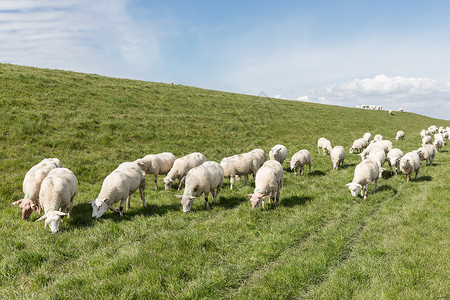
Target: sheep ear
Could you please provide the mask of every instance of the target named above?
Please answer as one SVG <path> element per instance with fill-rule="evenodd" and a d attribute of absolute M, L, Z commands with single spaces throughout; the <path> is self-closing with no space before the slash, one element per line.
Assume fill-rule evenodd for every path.
<path fill-rule="evenodd" d="M 344 186 L 349 186 L 353 183 L 349 183 Z"/>
<path fill-rule="evenodd" d="M 24 199 L 21 199 L 16 201 L 10 204 L 15 205 L 22 203 Z"/>
<path fill-rule="evenodd" d="M 102 201 L 104 203 L 105 203 L 110 199 L 106 198 L 103 198 Z"/>
<path fill-rule="evenodd" d="M 56 214 L 60 216 L 65 216 L 68 214 L 60 211 L 56 211 Z"/>
<path fill-rule="evenodd" d="M 175 197 L 180 198 L 184 197 L 182 196 L 184 195 L 175 195 Z"/>
<path fill-rule="evenodd" d="M 45 214 L 38 219 L 35 221 L 41 221 L 47 218 L 47 215 Z"/>

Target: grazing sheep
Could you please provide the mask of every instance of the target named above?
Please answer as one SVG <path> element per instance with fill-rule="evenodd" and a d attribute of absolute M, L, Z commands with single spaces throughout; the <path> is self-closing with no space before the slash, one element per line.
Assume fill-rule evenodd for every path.
<path fill-rule="evenodd" d="M 429 131 L 432 133 L 436 133 L 438 131 L 438 127 L 434 125 L 433 125 L 429 127 L 428 130 Z"/>
<path fill-rule="evenodd" d="M 367 142 L 368 144 L 372 139 L 372 134 L 370 132 L 366 132 L 363 136 L 363 137 Z"/>
<path fill-rule="evenodd" d="M 331 153 L 332 148 L 331 143 L 329 140 L 323 137 L 320 137 L 317 144 L 319 155 L 320 153 L 320 148 L 322 148 L 323 154 L 324 156 L 327 153 Z"/>
<path fill-rule="evenodd" d="M 343 147 L 341 146 L 335 146 L 330 153 L 331 160 L 333 165 L 333 171 L 334 169 L 338 170 L 339 166 L 343 166 L 345 157 L 345 151 Z"/>
<path fill-rule="evenodd" d="M 56 168 L 63 168 L 58 158 L 48 158 L 43 160 L 31 168 L 26 174 L 23 182 L 23 186 L 24 198 L 16 201 L 11 204 L 15 205 L 19 204 L 19 208 L 22 209 L 22 219 L 28 219 L 31 215 L 34 210 L 39 214 L 41 213 L 41 208 L 38 200 L 42 182 L 49 173 L 52 170 Z"/>
<path fill-rule="evenodd" d="M 373 181 L 375 182 L 374 193 L 377 188 L 377 183 L 384 169 L 378 167 L 377 163 L 370 160 L 364 160 L 356 166 L 354 173 L 354 177 L 351 183 L 346 184 L 350 190 L 353 197 L 357 196 L 361 189 L 361 195 L 366 201 L 367 197 L 368 189 L 369 184 Z"/>
<path fill-rule="evenodd" d="M 405 137 L 405 133 L 402 131 L 398 131 L 396 135 L 395 141 L 396 140 L 404 139 Z"/>
<path fill-rule="evenodd" d="M 400 108 L 399 107 L 398 112 L 403 112 L 405 110 L 402 108 Z"/>
<path fill-rule="evenodd" d="M 448 132 L 443 132 L 442 135 L 443 138 L 449 139 L 449 135 L 450 136 Z"/>
<path fill-rule="evenodd" d="M 417 175 L 421 167 L 421 160 L 419 156 L 416 152 L 408 152 L 401 158 L 399 166 L 400 166 L 400 170 L 405 174 L 407 178 L 407 182 L 409 182 L 412 173 L 415 172 L 415 180 L 417 177 Z"/>
<path fill-rule="evenodd" d="M 129 208 L 131 196 L 138 188 L 143 203 L 143 207 L 146 207 L 144 189 L 145 191 L 145 177 L 142 170 L 145 166 L 141 163 L 136 161 L 134 162 L 127 162 L 123 163 L 106 177 L 103 182 L 101 190 L 98 196 L 95 200 L 89 202 L 92 206 L 93 210 L 92 217 L 94 219 L 98 219 L 105 213 L 108 208 L 113 211 L 119 214 L 120 217 L 123 217 L 123 207 L 126 201 Z M 120 209 L 118 210 L 113 207 L 113 203 L 120 202 Z"/>
<path fill-rule="evenodd" d="M 439 140 L 442 142 L 442 145 L 445 145 L 445 143 L 444 139 L 443 134 L 439 133 L 434 135 L 434 140 L 435 142 Z"/>
<path fill-rule="evenodd" d="M 158 175 L 165 175 L 169 172 L 173 165 L 176 158 L 173 154 L 168 152 L 163 152 L 165 153 L 147 155 L 143 158 L 138 160 L 139 162 L 143 163 L 144 167 L 143 166 L 144 177 L 148 174 L 153 174 L 154 176 L 155 188 L 158 189 L 157 183 L 157 179 Z"/>
<path fill-rule="evenodd" d="M 211 161 L 207 161 L 201 165 L 190 170 L 186 176 L 185 190 L 183 195 L 176 195 L 176 197 L 181 198 L 181 203 L 183 207 L 183 212 L 188 212 L 192 209 L 193 200 L 203 194 L 205 195 L 205 199 L 206 209 L 211 210 L 208 201 L 208 196 L 211 191 L 213 198 L 212 204 L 214 204 L 222 186 L 224 177 L 224 170 L 219 163 Z"/>
<path fill-rule="evenodd" d="M 375 142 L 369 145 L 364 151 L 359 154 L 363 161 L 372 150 L 373 149 L 377 148 L 382 148 L 385 152 L 386 153 L 393 149 L 393 143 L 388 140 L 383 140 L 381 141 Z"/>
<path fill-rule="evenodd" d="M 385 151 L 382 148 L 376 147 L 368 154 L 367 159 L 371 160 L 377 163 L 377 164 L 380 169 L 383 165 L 386 159 L 386 155 Z"/>
<path fill-rule="evenodd" d="M 264 197 L 269 194 L 269 203 L 271 203 L 272 199 L 276 198 L 276 204 L 278 204 L 280 195 L 280 191 L 283 184 L 284 172 L 281 164 L 274 160 L 268 160 L 264 164 L 258 171 L 255 178 L 255 188 L 253 194 L 249 194 L 245 197 L 249 198 L 252 204 L 252 208 L 258 208 L 262 203 L 262 208 L 264 208 Z"/>
<path fill-rule="evenodd" d="M 392 167 L 395 166 L 395 174 L 397 175 L 399 167 L 400 160 L 403 156 L 404 155 L 402 151 L 400 149 L 396 148 L 395 148 L 391 150 L 390 150 L 387 155 L 387 159 L 391 174 L 392 175 L 393 175 L 393 171 Z"/>
<path fill-rule="evenodd" d="M 256 168 L 258 169 L 262 166 L 267 159 L 267 156 L 264 150 L 262 149 L 253 149 L 253 150 L 249 152 L 249 153 L 253 154 L 256 158 L 258 167 Z M 254 176 L 256 175 L 255 173 Z"/>
<path fill-rule="evenodd" d="M 352 146 L 349 151 L 351 154 L 357 152 L 357 151 L 362 152 L 368 145 L 368 141 L 364 138 L 360 138 L 354 141 Z"/>
<path fill-rule="evenodd" d="M 178 189 L 180 191 L 183 183 L 184 183 L 186 176 L 190 169 L 194 168 L 200 165 L 206 161 L 206 157 L 201 153 L 195 152 L 182 157 L 175 160 L 171 169 L 163 180 L 166 190 L 170 188 L 175 180 L 180 179 Z"/>
<path fill-rule="evenodd" d="M 427 135 L 428 136 L 425 136 L 422 140 L 422 144 L 432 144 L 433 142 L 432 137 Z"/>
<path fill-rule="evenodd" d="M 436 149 L 433 145 L 428 144 L 424 144 L 424 145 L 415 151 L 419 156 L 421 160 L 425 160 L 426 161 L 426 165 L 432 165 L 432 163 L 436 154 L 437 150 Z"/>
<path fill-rule="evenodd" d="M 433 143 L 434 147 L 438 150 L 436 151 L 440 151 L 444 144 L 444 141 L 439 139 L 438 139 L 434 141 Z"/>
<path fill-rule="evenodd" d="M 283 145 L 278 144 L 276 145 L 270 149 L 269 153 L 269 157 L 271 160 L 275 160 L 283 164 L 283 163 L 287 156 L 287 148 Z"/>
<path fill-rule="evenodd" d="M 389 115 L 393 115 L 393 111 L 391 110 L 389 110 Z"/>
<path fill-rule="evenodd" d="M 293 170 L 296 176 L 298 174 L 296 170 L 298 168 L 300 168 L 300 174 L 303 175 L 303 169 L 306 164 L 310 165 L 309 166 L 309 169 L 308 174 L 310 174 L 311 170 L 312 161 L 311 156 L 308 150 L 304 149 L 295 153 L 292 157 L 290 162 L 291 170 Z"/>
<path fill-rule="evenodd" d="M 383 136 L 380 134 L 376 134 L 374 137 L 373 141 L 372 142 L 372 143 L 376 142 L 381 141 L 383 140 Z"/>
<path fill-rule="evenodd" d="M 40 204 L 45 213 L 36 221 L 45 220 L 45 226 L 48 225 L 53 233 L 58 232 L 60 223 L 66 214 L 69 219 L 71 216 L 71 212 L 74 198 L 77 193 L 78 182 L 76 177 L 72 171 L 66 168 L 55 168 L 48 173 L 47 177 L 43 180 L 39 194 Z M 65 212 L 68 207 L 68 213 Z"/>
<path fill-rule="evenodd" d="M 226 157 L 222 160 L 220 164 L 224 171 L 224 176 L 230 180 L 230 189 L 234 188 L 233 187 L 234 179 L 236 175 L 245 175 L 245 180 L 243 186 L 247 185 L 249 174 L 256 174 L 258 162 L 255 157 L 252 153 L 245 153 L 241 154 L 238 154 L 230 157 Z"/>
<path fill-rule="evenodd" d="M 421 130 L 420 135 L 422 139 L 427 135 L 425 129 L 422 129 L 422 132 Z"/>

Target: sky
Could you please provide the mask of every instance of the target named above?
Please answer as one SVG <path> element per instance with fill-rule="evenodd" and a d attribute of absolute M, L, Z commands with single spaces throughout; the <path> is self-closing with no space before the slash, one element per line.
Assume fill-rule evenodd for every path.
<path fill-rule="evenodd" d="M 357 105 L 380 105 L 386 110 L 403 110 L 441 119 L 450 119 L 450 0 L 415 0 L 269 1 L 205 1 L 83 0 L 0 0 L 0 62 L 46 68 L 67 70 L 123 78 L 187 85 L 216 90 L 255 95 L 265 94 L 271 97 L 353 107 Z"/>

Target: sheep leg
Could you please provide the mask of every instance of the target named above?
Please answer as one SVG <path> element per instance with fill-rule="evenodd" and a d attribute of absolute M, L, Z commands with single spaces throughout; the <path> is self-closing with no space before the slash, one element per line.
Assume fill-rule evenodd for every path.
<path fill-rule="evenodd" d="M 248 174 L 245 174 L 245 178 L 243 186 L 247 186 L 246 185 L 248 181 L 248 177 L 249 178 Z"/>
<path fill-rule="evenodd" d="M 144 194 L 145 188 L 145 182 L 143 187 L 142 184 L 139 188 L 139 190 L 141 198 L 143 205 L 144 209 L 146 207 L 145 196 L 145 192 Z"/>
<path fill-rule="evenodd" d="M 73 203 L 75 195 L 71 198 L 68 212 L 67 217 L 69 219 L 71 218 L 71 214 L 73 206 Z"/>
<path fill-rule="evenodd" d="M 310 162 L 309 164 L 309 169 L 308 174 L 312 173 L 311 172 L 311 168 L 312 164 Z"/>
<path fill-rule="evenodd" d="M 417 179 L 417 177 L 419 170 L 416 170 L 415 173 L 415 179 Z"/>
<path fill-rule="evenodd" d="M 158 189 L 157 182 L 157 176 L 159 175 L 154 175 L 155 189 Z"/>
<path fill-rule="evenodd" d="M 208 211 L 210 210 L 210 206 L 208 202 L 208 197 L 209 193 L 205 193 L 205 204 Z"/>
<path fill-rule="evenodd" d="M 108 204 L 108 208 L 114 212 L 120 215 L 121 215 L 121 212 L 113 207 L 112 204 Z M 122 203 L 124 202 L 122 199 L 121 204 L 123 210 L 123 205 Z M 122 214 L 123 216 L 123 213 Z"/>
<path fill-rule="evenodd" d="M 221 188 L 220 186 L 215 190 L 215 195 L 213 190 L 212 192 L 213 196 L 213 200 L 212 203 L 215 204 L 217 198 Z"/>
<path fill-rule="evenodd" d="M 296 168 L 293 169 L 295 175 L 299 175 L 298 174 L 296 170 Z"/>
<path fill-rule="evenodd" d="M 378 179 L 376 179 L 375 182 L 374 193 L 376 191 L 378 182 Z"/>
<path fill-rule="evenodd" d="M 277 206 L 279 202 L 280 192 L 280 188 L 278 188 L 277 190 L 276 201 Z"/>
<path fill-rule="evenodd" d="M 407 184 L 410 180 L 410 175 L 406 175 L 407 179 Z"/>
<path fill-rule="evenodd" d="M 368 189 L 368 185 L 366 185 L 364 189 L 364 195 L 363 199 L 366 200 L 367 200 Z"/>
<path fill-rule="evenodd" d="M 234 177 L 235 176 L 230 176 L 230 189 L 233 189 Z"/>
<path fill-rule="evenodd" d="M 180 181 L 179 184 L 178 189 L 176 190 L 180 191 L 183 183 L 184 183 L 185 179 L 186 176 L 183 176 Z"/>

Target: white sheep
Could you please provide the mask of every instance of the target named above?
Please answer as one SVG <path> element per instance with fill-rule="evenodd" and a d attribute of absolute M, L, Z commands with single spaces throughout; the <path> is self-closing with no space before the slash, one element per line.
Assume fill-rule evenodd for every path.
<path fill-rule="evenodd" d="M 278 144 L 276 145 L 270 149 L 269 153 L 269 157 L 271 160 L 275 160 L 283 164 L 283 163 L 287 156 L 287 148 L 283 145 Z"/>
<path fill-rule="evenodd" d="M 298 168 L 300 168 L 300 174 L 303 175 L 303 170 L 305 165 L 307 164 L 309 165 L 309 169 L 308 174 L 310 174 L 311 170 L 312 162 L 311 155 L 309 151 L 305 149 L 302 149 L 294 154 L 289 162 L 292 170 L 294 171 L 295 175 L 299 175 L 298 174 L 296 170 Z"/>
<path fill-rule="evenodd" d="M 391 110 L 389 110 L 389 115 L 393 115 L 393 111 Z"/>
<path fill-rule="evenodd" d="M 166 190 L 170 188 L 175 180 L 180 179 L 177 191 L 180 191 L 183 184 L 185 180 L 186 176 L 190 169 L 194 168 L 200 165 L 206 161 L 206 157 L 201 153 L 195 152 L 182 157 L 175 160 L 171 169 L 167 174 L 167 175 L 163 180 Z"/>
<path fill-rule="evenodd" d="M 434 135 L 434 142 L 435 142 L 439 140 L 442 142 L 442 146 L 446 144 L 444 140 L 444 138 L 443 134 L 439 133 L 435 134 Z"/>
<path fill-rule="evenodd" d="M 369 145 L 364 151 L 359 154 L 361 157 L 363 161 L 371 151 L 376 148 L 381 148 L 387 153 L 391 150 L 393 149 L 393 143 L 388 140 L 384 140 L 376 142 L 375 142 Z"/>
<path fill-rule="evenodd" d="M 425 160 L 426 161 L 426 165 L 432 165 L 432 163 L 435 157 L 437 151 L 435 147 L 432 145 L 428 144 L 424 144 L 424 145 L 415 151 L 419 156 L 421 160 Z"/>
<path fill-rule="evenodd" d="M 433 142 L 432 137 L 427 135 L 422 139 L 422 144 L 432 144 Z"/>
<path fill-rule="evenodd" d="M 364 133 L 363 137 L 367 142 L 368 144 L 372 139 L 372 134 L 369 132 L 365 132 L 367 133 Z"/>
<path fill-rule="evenodd" d="M 360 138 L 354 141 L 352 146 L 349 151 L 350 154 L 357 152 L 357 151 L 362 152 L 368 145 L 368 141 L 364 138 Z"/>
<path fill-rule="evenodd" d="M 321 148 L 324 156 L 326 153 L 330 153 L 332 149 L 331 142 L 327 139 L 323 137 L 322 137 L 318 139 L 317 145 L 319 154 L 320 154 L 320 150 Z"/>
<path fill-rule="evenodd" d="M 73 205 L 73 200 L 77 193 L 78 183 L 77 179 L 73 172 L 66 168 L 55 168 L 48 173 L 47 177 L 42 181 L 41 188 L 39 193 L 40 205 L 44 211 L 44 215 L 36 221 L 45 220 L 45 226 L 48 225 L 53 233 L 58 233 L 60 222 L 62 222 L 65 215 L 70 219 Z M 64 212 L 68 209 L 68 213 Z"/>
<path fill-rule="evenodd" d="M 377 163 L 377 164 L 380 169 L 383 165 L 386 159 L 386 155 L 385 151 L 382 148 L 376 147 L 375 148 L 371 150 L 367 157 L 367 159 L 368 159 Z"/>
<path fill-rule="evenodd" d="M 428 132 L 429 131 L 432 133 L 436 133 L 438 131 L 438 127 L 436 125 L 432 125 L 428 128 Z"/>
<path fill-rule="evenodd" d="M 436 151 L 440 151 L 444 144 L 444 141 L 440 139 L 438 139 L 433 142 L 433 146 L 438 150 Z"/>
<path fill-rule="evenodd" d="M 400 170 L 405 174 L 407 178 L 407 182 L 409 182 L 412 173 L 415 172 L 415 178 L 417 178 L 417 175 L 421 167 L 421 160 L 419 156 L 416 152 L 408 152 L 401 158 L 399 166 L 400 166 Z"/>
<path fill-rule="evenodd" d="M 345 151 L 343 147 L 341 146 L 335 146 L 330 153 L 331 163 L 332 161 L 333 167 L 333 171 L 334 169 L 338 170 L 339 166 L 343 166 L 345 157 Z"/>
<path fill-rule="evenodd" d="M 391 174 L 392 175 L 393 174 L 393 170 L 392 168 L 394 165 L 395 169 L 395 174 L 397 175 L 399 167 L 400 160 L 403 156 L 404 155 L 402 151 L 400 149 L 396 148 L 390 150 L 387 155 L 387 159 Z"/>
<path fill-rule="evenodd" d="M 280 195 L 280 191 L 283 185 L 284 172 L 282 165 L 278 162 L 274 160 L 268 160 L 264 164 L 258 171 L 255 178 L 255 188 L 253 194 L 249 194 L 245 197 L 250 198 L 253 208 L 257 209 L 262 203 L 262 208 L 264 208 L 264 198 L 267 194 L 269 197 L 269 203 L 271 203 L 272 199 L 276 199 L 276 204 L 278 204 Z"/>
<path fill-rule="evenodd" d="M 218 162 L 208 161 L 201 165 L 190 170 L 186 176 L 185 190 L 183 195 L 176 195 L 176 197 L 181 198 L 181 203 L 183 207 L 183 212 L 188 212 L 191 210 L 194 199 L 204 193 L 206 208 L 210 211 L 210 207 L 208 201 L 208 196 L 210 192 L 213 197 L 212 203 L 214 204 L 217 198 L 223 183 L 224 175 L 224 170 Z"/>
<path fill-rule="evenodd" d="M 249 174 L 256 174 L 259 161 L 257 161 L 255 156 L 251 153 L 242 153 L 244 154 L 239 154 L 229 157 L 223 158 L 220 164 L 224 171 L 224 176 L 230 180 L 230 189 L 234 188 L 233 187 L 234 179 L 236 175 L 242 176 L 243 175 L 245 176 L 245 180 L 243 186 L 247 185 Z"/>
<path fill-rule="evenodd" d="M 405 138 L 405 134 L 404 131 L 397 131 L 395 139 L 396 140 L 404 139 Z"/>
<path fill-rule="evenodd" d="M 123 217 L 123 207 L 126 201 L 128 208 L 131 196 L 138 188 L 143 203 L 143 207 L 146 207 L 144 189 L 145 191 L 145 177 L 142 170 L 143 166 L 142 163 L 136 161 L 134 162 L 129 162 L 123 163 L 106 177 L 103 182 L 100 193 L 96 199 L 89 202 L 92 206 L 93 210 L 92 217 L 94 219 L 98 219 L 105 213 L 108 208 L 113 211 L 119 214 L 120 217 Z M 118 210 L 113 207 L 113 203 L 120 202 L 120 209 Z"/>
<path fill-rule="evenodd" d="M 256 157 L 258 164 L 258 169 L 264 164 L 267 159 L 267 156 L 264 150 L 257 148 L 259 149 L 254 149 L 248 153 L 254 154 L 253 155 Z"/>
<path fill-rule="evenodd" d="M 364 160 L 356 166 L 354 173 L 354 177 L 351 183 L 346 184 L 351 192 L 352 196 L 356 197 L 361 189 L 361 195 L 366 201 L 367 197 L 368 189 L 369 184 L 373 181 L 375 182 L 374 193 L 377 188 L 378 180 L 381 176 L 384 169 L 378 167 L 377 163 L 367 159 L 368 160 Z"/>
<path fill-rule="evenodd" d="M 398 112 L 403 112 L 405 110 L 402 108 L 400 108 L 399 107 Z"/>
<path fill-rule="evenodd" d="M 157 154 L 152 154 L 148 155 L 143 158 L 138 160 L 140 162 L 144 164 L 143 171 L 145 176 L 148 174 L 153 174 L 154 176 L 155 188 L 158 189 L 157 183 L 157 179 L 158 175 L 165 175 L 169 172 L 173 165 L 176 158 L 173 154 L 168 152 Z"/>
<path fill-rule="evenodd" d="M 383 140 L 383 136 L 380 134 L 376 134 L 373 139 L 372 143 L 376 142 L 381 141 Z"/>
<path fill-rule="evenodd" d="M 24 178 L 23 184 L 23 188 L 24 198 L 16 201 L 11 204 L 15 205 L 19 204 L 19 208 L 22 209 L 22 219 L 28 219 L 31 215 L 34 210 L 39 214 L 41 213 L 41 208 L 38 201 L 41 184 L 50 171 L 56 168 L 61 168 L 62 166 L 58 158 L 48 158 L 43 160 L 31 168 L 26 174 Z"/>

